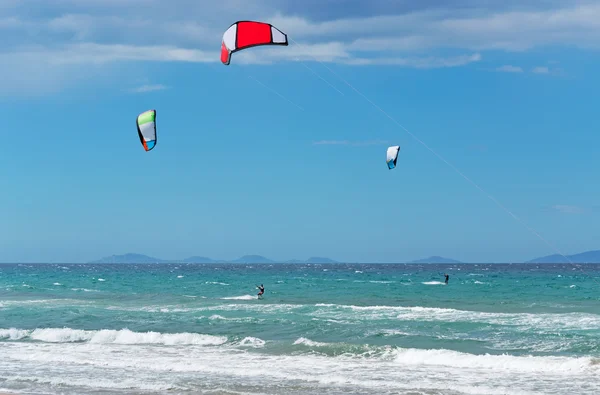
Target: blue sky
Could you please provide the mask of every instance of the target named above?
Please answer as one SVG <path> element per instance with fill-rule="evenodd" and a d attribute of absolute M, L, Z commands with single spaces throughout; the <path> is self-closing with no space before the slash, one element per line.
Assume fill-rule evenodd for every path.
<path fill-rule="evenodd" d="M 471 262 L 518 261 L 555 252 L 342 81 L 347 81 L 523 220 L 564 254 L 599 248 L 600 196 L 597 120 L 600 5 L 594 2 L 532 1 L 447 1 L 392 2 L 388 1 L 196 1 L 118 0 L 5 1 L 0 8 L 0 136 L 0 261 L 86 261 L 113 254 L 137 252 L 164 258 L 181 258 L 196 254 L 222 259 L 257 253 L 277 260 L 326 255 L 338 260 L 390 262 L 440 255 Z M 231 23 L 245 18 L 271 22 L 296 42 L 287 47 L 255 48 L 234 54 L 230 67 L 219 62 L 220 36 Z M 154 151 L 144 153 L 137 136 L 134 117 L 151 107 L 157 110 L 158 144 Z M 396 170 L 387 170 L 384 153 L 390 143 L 402 146 Z"/>

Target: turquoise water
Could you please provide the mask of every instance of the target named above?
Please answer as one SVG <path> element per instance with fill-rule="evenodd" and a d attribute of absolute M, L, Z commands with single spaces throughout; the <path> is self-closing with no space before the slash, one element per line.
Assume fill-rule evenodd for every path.
<path fill-rule="evenodd" d="M 169 265 L 19 265 L 0 265 L 0 390 L 28 393 L 71 394 L 326 394 L 600 394 L 600 265 L 582 265 L 586 273 L 571 265 L 224 265 L 175 264 Z M 257 300 L 255 284 L 265 284 L 265 297 Z M 443 272 L 450 273 L 449 285 L 443 285 Z"/>

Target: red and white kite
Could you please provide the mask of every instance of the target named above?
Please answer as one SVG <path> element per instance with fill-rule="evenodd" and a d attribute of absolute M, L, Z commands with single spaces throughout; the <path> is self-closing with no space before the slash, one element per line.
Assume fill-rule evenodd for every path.
<path fill-rule="evenodd" d="M 251 21 L 238 21 L 231 25 L 226 31 L 223 36 L 221 51 L 221 60 L 224 65 L 229 65 L 232 54 L 238 51 L 257 46 L 272 45 L 288 46 L 288 42 L 287 35 L 272 25 L 267 23 Z"/>

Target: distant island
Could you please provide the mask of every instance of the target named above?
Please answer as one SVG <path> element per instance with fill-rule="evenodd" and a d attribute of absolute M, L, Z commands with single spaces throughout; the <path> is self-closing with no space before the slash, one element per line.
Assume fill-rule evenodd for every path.
<path fill-rule="evenodd" d="M 551 255 L 534 259 L 524 263 L 548 263 L 552 264 L 569 263 L 600 263 L 600 250 L 594 250 L 581 253 L 570 255 L 566 255 L 567 259 L 563 256 L 558 254 Z"/>
<path fill-rule="evenodd" d="M 275 261 L 260 255 L 246 255 L 236 259 L 230 260 L 218 260 L 201 256 L 194 256 L 183 259 L 172 259 L 168 260 L 135 253 L 129 253 L 125 254 L 108 256 L 88 263 L 94 264 L 111 263 L 136 264 L 163 263 L 237 263 L 260 264 L 285 263 L 305 264 L 308 263 L 314 264 L 321 263 L 340 263 L 332 259 L 324 257 L 312 257 L 306 260 L 298 260 L 298 259 L 283 261 Z"/>
<path fill-rule="evenodd" d="M 305 260 L 295 259 L 276 261 L 260 255 L 247 255 L 231 260 L 217 259 L 201 256 L 194 256 L 183 259 L 163 259 L 135 253 L 128 253 L 121 255 L 114 255 L 102 258 L 88 263 L 98 264 L 105 263 L 140 264 L 161 263 L 203 263 L 207 264 L 228 263 L 267 264 L 326 264 L 341 263 L 330 258 L 324 257 L 311 257 Z M 522 263 L 537 264 L 586 263 L 600 263 L 600 250 L 595 250 L 571 255 L 567 255 L 568 260 L 564 257 L 558 254 L 536 258 Z M 431 256 L 427 258 L 414 260 L 405 262 L 409 264 L 459 264 L 466 263 L 453 259 L 440 256 Z"/>
<path fill-rule="evenodd" d="M 92 264 L 113 263 L 133 264 L 166 263 L 202 263 L 206 264 L 229 263 L 268 264 L 280 263 L 287 264 L 327 264 L 342 263 L 330 258 L 324 257 L 311 257 L 305 260 L 296 259 L 276 261 L 260 255 L 246 255 L 239 258 L 230 260 L 214 259 L 202 256 L 194 256 L 183 259 L 163 259 L 135 253 L 129 253 L 120 255 L 113 255 L 89 262 L 87 262 Z M 411 261 L 406 263 L 412 263 L 419 264 L 423 263 L 440 264 L 445 263 L 450 264 L 463 263 L 453 259 L 437 256 L 433 256 L 428 258 Z"/>

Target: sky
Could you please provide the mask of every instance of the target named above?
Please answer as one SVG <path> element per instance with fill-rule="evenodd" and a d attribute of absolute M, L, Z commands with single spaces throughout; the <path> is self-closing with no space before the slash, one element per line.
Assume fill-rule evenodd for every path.
<path fill-rule="evenodd" d="M 440 0 L 401 1 L 381 0 L 218 0 L 88 0 L 3 0 L 0 5 L 0 252 L 1 262 L 84 262 L 115 254 L 134 252 L 171 260 L 196 255 L 225 260 L 256 253 L 277 260 L 325 256 L 343 262 L 401 262 L 437 254 L 467 262 L 512 262 L 558 253 L 570 254 L 600 248 L 600 186 L 596 176 L 600 163 L 597 109 L 599 97 L 600 3 L 592 1 Z M 234 53 L 229 67 L 219 62 L 222 33 L 237 19 L 270 22 L 289 36 L 289 47 L 257 47 Z M 158 144 L 152 152 L 143 151 L 134 122 L 139 112 L 157 109 Z M 388 145 L 401 145 L 397 168 L 389 171 L 384 160 Z"/>

